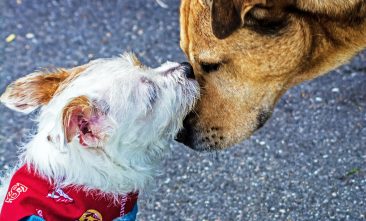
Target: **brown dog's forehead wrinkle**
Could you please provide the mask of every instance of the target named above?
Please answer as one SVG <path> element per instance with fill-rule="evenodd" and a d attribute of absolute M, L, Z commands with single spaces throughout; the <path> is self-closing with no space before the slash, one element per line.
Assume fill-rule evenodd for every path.
<path fill-rule="evenodd" d="M 181 49 L 185 52 L 187 56 L 189 56 L 188 49 L 187 45 L 189 44 L 188 34 L 186 32 L 188 23 L 189 15 L 190 15 L 189 10 L 190 0 L 185 0 L 187 1 L 182 1 L 180 8 L 180 45 Z"/>
<path fill-rule="evenodd" d="M 204 48 L 211 48 L 215 46 L 216 42 L 213 37 L 214 37 L 212 33 L 211 29 L 209 25 L 210 16 L 208 8 L 201 5 L 198 0 L 189 0 L 189 14 L 186 26 L 184 30 L 180 31 L 185 34 L 184 36 L 186 41 L 184 45 L 184 50 L 187 49 L 186 53 L 188 57 L 192 63 L 196 62 L 197 54 L 203 52 Z M 207 41 L 199 41 L 201 40 L 194 37 L 195 36 L 203 36 Z M 193 19 L 199 16 L 200 20 L 199 24 Z M 202 48 L 200 49 L 197 48 L 197 44 L 202 45 Z M 188 4 L 187 2 L 183 4 Z"/>
<path fill-rule="evenodd" d="M 193 39 L 189 37 L 192 36 L 192 27 L 195 27 L 195 22 L 192 17 L 195 16 L 191 13 L 196 13 L 197 11 L 197 6 L 199 6 L 200 10 L 202 10 L 206 7 L 200 3 L 199 0 L 182 0 L 182 3 L 180 9 L 180 41 L 180 45 L 182 49 L 185 53 L 190 61 L 191 62 L 195 61 L 192 53 L 194 44 L 192 43 Z M 201 30 L 198 31 L 202 32 Z"/>

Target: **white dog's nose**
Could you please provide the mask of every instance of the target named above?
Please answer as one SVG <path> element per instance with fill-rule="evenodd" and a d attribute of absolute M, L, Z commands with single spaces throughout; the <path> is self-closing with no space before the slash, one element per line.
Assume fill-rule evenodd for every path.
<path fill-rule="evenodd" d="M 195 79 L 195 77 L 194 73 L 193 68 L 190 64 L 191 63 L 186 62 L 182 62 L 181 64 L 180 62 L 180 66 L 184 69 L 184 74 L 185 74 L 187 78 L 191 79 Z"/>

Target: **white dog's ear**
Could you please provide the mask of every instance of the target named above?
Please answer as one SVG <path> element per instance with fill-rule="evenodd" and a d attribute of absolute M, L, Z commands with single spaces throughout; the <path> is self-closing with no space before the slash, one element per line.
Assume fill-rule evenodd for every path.
<path fill-rule="evenodd" d="M 100 146 L 107 136 L 108 132 L 107 133 L 106 114 L 94 103 L 84 96 L 79 97 L 75 98 L 64 108 L 62 117 L 65 137 L 68 144 L 76 137 L 81 145 L 87 147 L 96 147 Z"/>
<path fill-rule="evenodd" d="M 12 83 L 7 87 L 5 92 L 0 96 L 0 102 L 7 106 L 9 108 L 26 114 L 31 112 L 39 107 L 48 103 L 52 98 L 57 91 L 59 91 L 67 85 L 67 83 L 75 78 L 82 73 L 88 66 L 88 64 L 80 66 L 70 69 L 57 69 L 53 71 L 37 72 L 28 75 L 17 80 Z"/>
<path fill-rule="evenodd" d="M 21 112 L 25 113 L 29 113 L 36 109 L 40 106 L 48 103 L 62 82 L 69 76 L 68 72 L 62 69 L 60 69 L 54 72 L 46 73 L 38 72 L 30 74 L 17 80 L 9 85 L 4 93 L 1 95 L 0 100 L 2 103 L 11 109 Z"/>

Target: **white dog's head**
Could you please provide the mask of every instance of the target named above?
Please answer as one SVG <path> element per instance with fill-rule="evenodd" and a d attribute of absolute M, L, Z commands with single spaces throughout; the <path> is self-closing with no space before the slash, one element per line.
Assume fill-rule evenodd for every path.
<path fill-rule="evenodd" d="M 169 141 L 173 139 L 178 131 L 182 126 L 183 119 L 193 106 L 199 94 L 199 88 L 189 64 L 167 63 L 158 68 L 152 69 L 144 66 L 132 55 L 127 54 L 117 58 L 107 59 L 99 59 L 82 66 L 69 70 L 60 69 L 53 72 L 45 73 L 38 72 L 21 78 L 10 85 L 1 97 L 1 102 L 10 108 L 21 112 L 28 113 L 41 106 L 38 122 L 38 129 L 37 133 L 30 143 L 25 147 L 24 160 L 33 164 L 46 175 L 60 180 L 100 187 L 107 184 L 99 183 L 90 176 L 96 176 L 93 171 L 98 170 L 105 177 L 113 176 L 114 172 L 109 170 L 124 170 L 126 178 L 124 185 L 127 181 L 137 188 L 142 185 L 134 183 L 134 178 L 129 177 L 128 173 L 138 179 L 138 173 L 150 169 L 148 165 L 161 156 Z M 114 187 L 108 189 L 114 192 Z"/>

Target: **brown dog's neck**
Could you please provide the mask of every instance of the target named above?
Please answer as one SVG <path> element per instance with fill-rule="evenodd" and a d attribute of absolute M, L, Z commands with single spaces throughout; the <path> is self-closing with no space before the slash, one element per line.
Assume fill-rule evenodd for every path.
<path fill-rule="evenodd" d="M 300 71 L 301 75 L 294 78 L 290 83 L 289 88 L 304 81 L 311 80 L 326 73 L 330 70 L 343 64 L 359 52 L 366 48 L 366 3 L 362 3 L 362 5 L 357 12 L 352 14 L 350 12 L 347 16 L 339 17 L 332 17 L 325 15 L 320 15 L 306 16 L 307 20 L 307 26 L 308 30 L 309 51 L 306 57 L 309 58 L 302 66 Z"/>
<path fill-rule="evenodd" d="M 352 7 L 350 7 L 350 11 L 345 13 L 341 15 L 330 16 L 322 14 L 315 16 L 315 20 L 322 30 L 323 33 L 327 35 L 328 39 L 328 40 L 337 42 L 344 45 L 344 47 L 350 47 L 350 44 L 356 44 L 362 47 L 366 47 L 366 3 L 365 1 L 361 1 Z M 334 33 L 332 36 L 326 34 L 328 33 Z M 365 36 L 365 37 L 361 37 L 359 36 Z"/>

